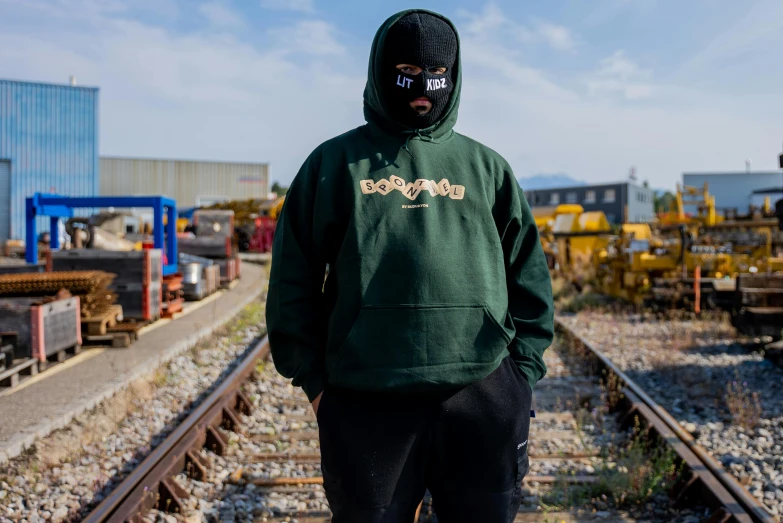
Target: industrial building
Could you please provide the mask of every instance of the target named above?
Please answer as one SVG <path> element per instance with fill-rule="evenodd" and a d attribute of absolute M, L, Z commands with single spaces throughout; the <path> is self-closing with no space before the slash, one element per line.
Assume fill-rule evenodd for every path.
<path fill-rule="evenodd" d="M 77 86 L 74 80 L 68 85 L 0 80 L 0 244 L 9 239 L 25 239 L 25 199 L 36 193 L 54 193 L 64 196 L 165 196 L 175 200 L 180 208 L 197 207 L 230 200 L 245 199 L 265 199 L 269 193 L 268 164 L 113 157 L 98 158 L 98 88 Z M 49 220 L 39 218 L 38 231 L 48 231 Z M 140 215 L 149 214 L 148 210 L 138 209 Z"/>
<path fill-rule="evenodd" d="M 715 197 L 716 210 L 720 212 L 728 211 L 747 212 L 750 205 L 761 206 L 768 195 L 773 204 L 778 199 L 783 191 L 783 171 L 751 171 L 749 172 L 721 172 L 683 173 L 683 185 L 701 188 L 707 183 L 709 193 Z"/>
<path fill-rule="evenodd" d="M 22 240 L 25 236 L 25 199 L 37 192 L 56 193 L 69 196 L 92 196 L 98 193 L 98 88 L 0 80 L 0 243 L 10 238 Z M 40 228 L 48 231 L 48 221 L 41 219 Z"/>
<path fill-rule="evenodd" d="M 269 191 L 268 172 L 268 164 L 138 158 L 100 156 L 100 194 L 106 196 L 124 196 L 163 195 L 176 200 L 180 208 L 203 206 L 233 200 L 266 199 Z"/>
<path fill-rule="evenodd" d="M 655 218 L 654 205 L 654 190 L 627 181 L 618 183 L 576 186 L 557 188 L 524 191 L 527 200 L 531 208 L 552 207 L 562 204 L 580 204 L 586 212 L 594 211 L 603 211 L 608 221 L 614 225 L 630 222 L 640 223 L 651 222 Z"/>

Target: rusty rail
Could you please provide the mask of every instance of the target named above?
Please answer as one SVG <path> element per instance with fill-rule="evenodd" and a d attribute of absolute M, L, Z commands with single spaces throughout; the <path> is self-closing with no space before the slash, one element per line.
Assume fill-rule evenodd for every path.
<path fill-rule="evenodd" d="M 203 402 L 157 447 L 83 520 L 89 523 L 108 522 L 141 522 L 145 513 L 153 508 L 172 513 L 182 513 L 188 495 L 172 478 L 184 470 L 194 479 L 205 480 L 211 465 L 197 451 L 204 446 L 220 456 L 225 452 L 228 441 L 224 430 L 239 431 L 238 413 L 249 413 L 251 404 L 241 391 L 241 386 L 253 373 L 259 360 L 265 358 L 269 352 L 268 338 L 264 337 L 248 350 L 239 364 Z"/>
<path fill-rule="evenodd" d="M 105 498 L 84 520 L 89 523 L 110 522 L 140 522 L 145 514 L 153 508 L 172 513 L 182 513 L 188 494 L 174 481 L 174 476 L 184 471 L 194 479 L 203 480 L 209 475 L 210 463 L 198 451 L 204 447 L 221 456 L 225 452 L 227 444 L 226 430 L 240 431 L 237 412 L 248 413 L 251 406 L 240 387 L 253 373 L 259 360 L 266 358 L 269 352 L 268 338 L 263 338 L 250 349 L 239 364 L 208 397 Z M 755 498 L 726 471 L 662 408 L 597 348 L 557 319 L 557 328 L 561 333 L 588 349 L 602 368 L 615 374 L 620 381 L 627 408 L 623 418 L 626 423 L 638 416 L 664 441 L 674 450 L 690 472 L 676 494 L 677 501 L 697 499 L 713 511 L 706 521 L 725 523 L 774 523 L 774 519 Z"/>
<path fill-rule="evenodd" d="M 654 401 L 600 350 L 587 340 L 575 332 L 559 319 L 556 319 L 556 327 L 560 333 L 577 342 L 590 351 L 602 369 L 612 372 L 620 380 L 622 393 L 625 397 L 628 409 L 623 417 L 627 421 L 637 416 L 644 420 L 653 431 L 673 449 L 692 474 L 680 488 L 676 498 L 685 499 L 695 491 L 699 499 L 706 503 L 714 511 L 708 521 L 712 522 L 761 523 L 774 523 L 775 519 L 754 496 L 733 477 L 702 447 L 679 424 L 668 412 Z"/>

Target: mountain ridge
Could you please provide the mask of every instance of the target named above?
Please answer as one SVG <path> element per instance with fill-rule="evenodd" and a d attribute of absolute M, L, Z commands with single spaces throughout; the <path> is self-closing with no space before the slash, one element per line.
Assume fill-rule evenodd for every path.
<path fill-rule="evenodd" d="M 564 173 L 542 173 L 527 177 L 521 177 L 517 180 L 523 190 L 532 190 L 556 188 L 588 185 L 584 181 L 574 178 Z"/>

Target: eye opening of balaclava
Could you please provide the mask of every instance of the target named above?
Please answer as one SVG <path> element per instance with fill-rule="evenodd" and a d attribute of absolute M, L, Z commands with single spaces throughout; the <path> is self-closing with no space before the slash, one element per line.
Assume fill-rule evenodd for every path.
<path fill-rule="evenodd" d="M 390 27 L 384 42 L 383 55 L 383 97 L 389 115 L 405 126 L 418 129 L 430 127 L 438 121 L 446 107 L 454 89 L 455 73 L 458 46 L 456 34 L 450 25 L 439 17 L 426 13 L 411 13 L 402 17 Z M 432 104 L 432 109 L 425 114 L 420 114 L 410 106 L 410 102 L 421 97 L 427 97 Z M 422 72 L 416 75 L 407 74 L 397 69 L 397 64 L 410 64 L 422 68 Z M 435 67 L 446 67 L 445 74 L 435 74 L 429 71 Z"/>

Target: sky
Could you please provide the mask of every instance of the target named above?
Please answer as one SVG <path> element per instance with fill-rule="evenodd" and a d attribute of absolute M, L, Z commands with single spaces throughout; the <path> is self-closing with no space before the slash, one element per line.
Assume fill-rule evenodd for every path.
<path fill-rule="evenodd" d="M 479 1 L 455 0 L 362 2 L 341 0 L 0 0 L 0 78 L 59 83 L 74 75 L 78 84 L 100 87 L 100 153 L 105 155 L 269 162 L 271 179 L 288 184 L 308 154 L 321 142 L 363 124 L 362 101 L 370 45 L 375 31 L 387 17 L 404 8 L 419 7 L 439 11 L 455 21 L 463 44 L 463 93 L 456 130 L 492 147 L 507 159 L 519 178 L 559 172 L 588 183 L 625 180 L 633 165 L 639 178 L 658 188 L 672 188 L 685 171 L 743 171 L 748 158 L 754 170 L 775 170 L 783 139 L 782 87 L 783 3 L 779 0 L 513 0 Z"/>

